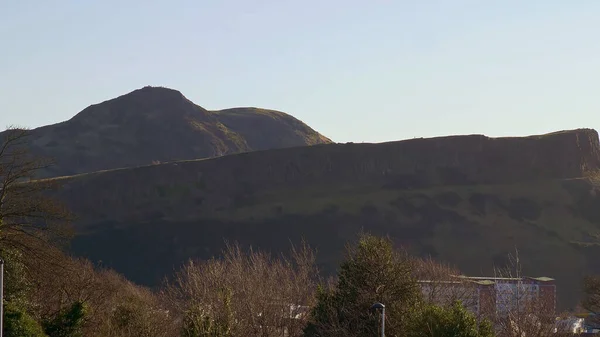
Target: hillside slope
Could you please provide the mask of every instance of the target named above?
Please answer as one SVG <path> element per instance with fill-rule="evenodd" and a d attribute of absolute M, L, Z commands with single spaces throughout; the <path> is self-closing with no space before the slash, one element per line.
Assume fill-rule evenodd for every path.
<path fill-rule="evenodd" d="M 146 165 L 156 162 L 166 162 L 180 160 L 206 158 L 241 152 L 327 143 L 332 142 L 292 116 L 277 111 L 254 108 L 239 108 L 220 111 L 208 111 L 188 100 L 178 91 L 160 87 L 145 87 L 122 96 L 88 107 L 68 121 L 35 129 L 31 133 L 34 154 L 56 159 L 57 165 L 41 173 L 41 177 L 63 176 L 109 169 Z"/>
<path fill-rule="evenodd" d="M 290 240 L 297 242 L 302 236 L 319 250 L 319 261 L 324 271 L 331 272 L 341 257 L 343 245 L 362 229 L 379 234 L 389 234 L 396 242 L 408 246 L 416 254 L 429 255 L 456 265 L 467 274 L 489 275 L 494 265 L 503 265 L 508 254 L 518 247 L 525 273 L 535 276 L 546 275 L 557 279 L 561 307 L 574 306 L 579 295 L 580 277 L 586 272 L 600 272 L 596 235 L 600 229 L 600 188 L 594 175 L 600 168 L 600 146 L 596 130 L 581 129 L 539 136 L 516 138 L 490 138 L 478 135 L 419 139 L 379 144 L 333 144 L 246 153 L 204 160 L 186 161 L 59 178 L 65 185 L 59 195 L 80 217 L 77 223 L 78 235 L 72 246 L 74 252 L 113 267 L 139 283 L 156 284 L 178 264 L 190 257 L 206 258 L 219 253 L 225 238 L 275 251 L 286 250 Z"/>

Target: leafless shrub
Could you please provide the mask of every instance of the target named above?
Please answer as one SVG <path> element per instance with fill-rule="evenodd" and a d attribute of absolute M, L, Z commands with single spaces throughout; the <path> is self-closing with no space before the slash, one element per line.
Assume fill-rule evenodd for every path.
<path fill-rule="evenodd" d="M 509 255 L 509 262 L 507 266 L 496 269 L 496 277 L 501 279 L 496 286 L 496 314 L 493 319 L 496 324 L 498 336 L 503 337 L 537 337 L 560 336 L 554 332 L 556 325 L 555 301 L 554 296 L 542 296 L 540 287 L 532 281 L 524 277 L 517 249 L 514 254 Z"/>
<path fill-rule="evenodd" d="M 429 303 L 444 306 L 450 306 L 456 301 L 460 301 L 462 305 L 476 312 L 477 300 L 477 289 L 474 283 L 459 277 L 461 274 L 459 270 L 448 265 L 440 263 L 430 258 L 413 258 L 412 267 L 414 277 L 418 282 L 421 288 L 423 296 L 423 300 Z"/>
<path fill-rule="evenodd" d="M 274 258 L 267 253 L 250 250 L 247 254 L 237 245 L 227 245 L 223 259 L 214 259 L 203 262 L 189 261 L 166 286 L 164 295 L 184 336 L 301 336 L 307 319 L 307 307 L 313 305 L 317 274 L 313 253 L 305 244 L 299 249 L 292 248 L 291 258 Z"/>
<path fill-rule="evenodd" d="M 29 293 L 29 312 L 41 321 L 50 319 L 74 303 L 79 302 L 85 305 L 88 313 L 83 326 L 85 336 L 123 337 L 134 336 L 176 336 L 168 313 L 159 301 L 158 296 L 148 289 L 133 284 L 120 275 L 111 270 L 97 268 L 88 260 L 68 257 L 56 248 L 40 245 L 38 249 L 45 249 L 44 256 L 50 259 L 31 258 L 27 263 L 28 279 L 32 281 Z"/>
<path fill-rule="evenodd" d="M 96 331 L 94 336 L 123 337 L 164 337 L 179 336 L 177 329 L 168 310 L 165 307 L 158 296 L 148 289 L 135 285 L 119 276 L 115 280 L 119 287 L 118 291 L 114 293 L 114 297 L 111 299 L 110 312 L 100 316 L 103 318 L 103 322 Z"/>

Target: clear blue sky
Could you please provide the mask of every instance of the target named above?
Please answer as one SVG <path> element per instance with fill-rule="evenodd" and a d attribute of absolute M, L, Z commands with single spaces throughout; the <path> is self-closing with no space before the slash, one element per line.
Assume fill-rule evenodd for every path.
<path fill-rule="evenodd" d="M 600 128 L 600 43 L 600 1 L 596 0 L 386 0 L 297 0 L 167 0 L 86 1 L 9 0 L 0 2 L 0 127 L 12 124 L 34 127 L 66 120 L 88 106 L 147 85 L 166 86 L 180 90 L 189 99 L 210 110 L 246 105 L 276 109 L 292 114 L 335 141 L 372 142 L 439 135 L 481 133 L 493 136 L 533 134 L 582 127 Z"/>

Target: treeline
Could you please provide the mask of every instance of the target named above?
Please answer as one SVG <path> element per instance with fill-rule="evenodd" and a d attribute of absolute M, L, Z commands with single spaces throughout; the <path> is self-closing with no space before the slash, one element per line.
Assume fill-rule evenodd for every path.
<path fill-rule="evenodd" d="M 188 261 L 158 289 L 151 290 L 133 284 L 114 272 L 94 267 L 89 261 L 71 258 L 52 248 L 39 246 L 46 254 L 31 259 L 13 250 L 2 250 L 1 254 L 6 260 L 5 336 L 108 336 L 210 337 L 223 336 L 334 336 L 380 336 L 380 312 L 370 309 L 374 303 L 384 303 L 386 312 L 386 336 L 428 337 L 473 336 L 554 336 L 554 317 L 535 316 L 545 304 L 522 299 L 524 310 L 516 310 L 505 316 L 477 315 L 466 308 L 474 305 L 473 293 L 468 286 L 453 288 L 447 286 L 457 271 L 428 259 L 414 258 L 401 249 L 395 249 L 389 239 L 364 234 L 350 246 L 335 278 L 321 279 L 315 263 L 315 251 L 306 245 L 291 249 L 289 254 L 277 256 L 254 250 L 244 250 L 235 244 L 228 245 L 221 257 L 206 261 Z M 418 280 L 430 280 L 430 292 L 424 294 Z"/>
<path fill-rule="evenodd" d="M 73 217 L 63 205 L 46 197 L 46 190 L 58 187 L 59 180 L 32 181 L 35 172 L 52 163 L 32 156 L 27 152 L 27 130 L 11 129 L 2 134 L 0 150 L 0 256 L 5 262 L 4 337 L 10 337 L 143 336 L 172 337 L 263 336 L 352 337 L 381 335 L 381 312 L 370 308 L 375 303 L 385 304 L 385 336 L 434 337 L 521 336 L 553 336 L 554 322 L 531 318 L 543 304 L 531 302 L 522 310 L 502 317 L 475 315 L 465 308 L 473 305 L 472 288 L 446 286 L 459 272 L 431 260 L 412 257 L 405 251 L 395 248 L 389 239 L 364 234 L 348 246 L 345 258 L 334 277 L 322 280 L 315 262 L 316 251 L 307 245 L 293 246 L 288 254 L 276 256 L 257 250 L 244 250 L 235 243 L 228 245 L 221 257 L 206 261 L 188 261 L 158 289 L 148 289 L 132 283 L 113 271 L 92 265 L 89 261 L 68 256 L 61 249 L 71 236 L 69 224 Z M 418 280 L 430 280 L 428 293 L 424 293 Z"/>
<path fill-rule="evenodd" d="M 43 258 L 30 258 L 13 250 L 3 249 L 1 253 L 6 262 L 5 336 L 165 336 L 377 336 L 380 328 L 380 315 L 369 309 L 373 303 L 380 302 L 386 304 L 386 336 L 457 336 L 459 330 L 462 336 L 493 336 L 490 322 L 478 319 L 459 304 L 448 303 L 436 306 L 422 298 L 414 273 L 422 266 L 440 268 L 428 261 L 413 259 L 404 253 L 393 249 L 390 240 L 365 235 L 350 250 L 337 278 L 322 281 L 315 264 L 315 252 L 305 245 L 291 251 L 288 257 L 276 257 L 260 251 L 245 251 L 235 244 L 228 246 L 221 258 L 205 261 L 189 261 L 162 287 L 153 291 L 133 284 L 114 272 L 93 267 L 89 261 L 67 257 L 56 249 L 40 246 L 45 252 Z"/>

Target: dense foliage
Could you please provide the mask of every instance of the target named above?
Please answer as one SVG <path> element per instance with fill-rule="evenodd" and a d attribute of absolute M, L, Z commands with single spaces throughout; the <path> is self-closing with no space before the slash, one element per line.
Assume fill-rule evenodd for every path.
<path fill-rule="evenodd" d="M 361 237 L 357 245 L 349 249 L 346 260 L 341 264 L 337 283 L 330 288 L 320 287 L 317 296 L 318 301 L 311 313 L 311 320 L 305 331 L 307 336 L 356 336 L 377 335 L 379 324 L 378 316 L 370 310 L 371 305 L 376 302 L 385 303 L 386 309 L 387 335 L 392 336 L 399 335 L 403 330 L 406 320 L 412 308 L 420 302 L 420 293 L 416 283 L 411 273 L 411 265 L 408 255 L 393 249 L 391 241 L 387 239 L 366 235 Z"/>
<path fill-rule="evenodd" d="M 43 323 L 45 333 L 49 335 L 49 337 L 83 337 L 83 326 L 85 318 L 87 314 L 87 309 L 85 304 L 79 301 L 74 303 L 69 307 L 62 310 L 50 320 Z"/>
<path fill-rule="evenodd" d="M 468 312 L 458 301 L 449 307 L 445 307 L 433 305 L 426 305 L 418 310 L 415 310 L 409 321 L 406 336 L 409 337 L 491 337 L 495 335 L 489 321 L 483 319 L 480 324 L 472 313 Z"/>
<path fill-rule="evenodd" d="M 38 322 L 28 314 L 25 310 L 10 303 L 5 304 L 4 329 L 4 337 L 46 337 L 46 335 Z"/>

